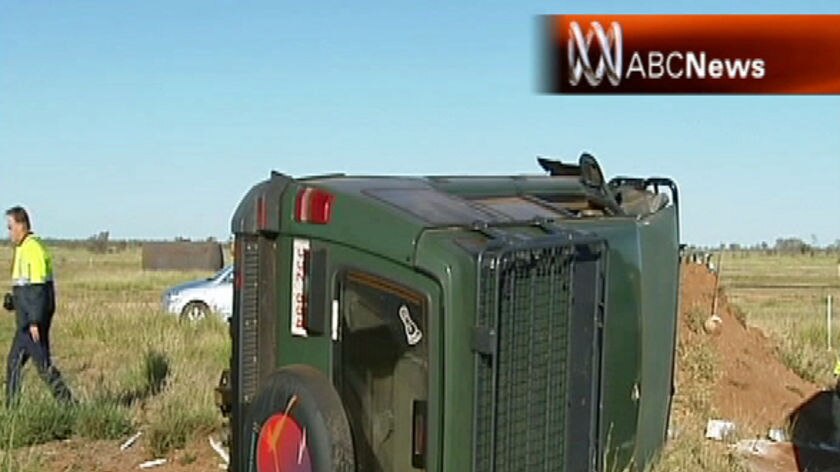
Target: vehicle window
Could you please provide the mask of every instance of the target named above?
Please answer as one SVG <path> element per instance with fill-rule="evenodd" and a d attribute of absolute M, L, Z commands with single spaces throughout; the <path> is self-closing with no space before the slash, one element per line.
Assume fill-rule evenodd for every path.
<path fill-rule="evenodd" d="M 428 385 L 428 341 L 426 308 L 422 297 L 413 291 L 374 276 L 357 272 L 348 272 L 343 279 L 340 302 L 342 306 L 340 387 L 349 415 L 356 445 L 358 469 L 367 471 L 416 470 L 423 468 L 425 441 L 425 409 Z M 418 430 L 417 421 L 422 422 Z"/>

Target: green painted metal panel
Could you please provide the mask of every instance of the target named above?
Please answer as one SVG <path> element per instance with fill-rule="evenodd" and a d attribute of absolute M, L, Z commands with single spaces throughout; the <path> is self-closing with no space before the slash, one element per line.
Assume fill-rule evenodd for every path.
<path fill-rule="evenodd" d="M 674 207 L 669 207 L 638 222 L 642 276 L 640 293 L 642 304 L 642 380 L 637 441 L 635 455 L 641 464 L 646 464 L 657 454 L 667 434 L 668 422 L 668 410 L 662 405 L 670 405 L 672 389 L 679 282 L 678 242 L 678 231 Z"/>
<path fill-rule="evenodd" d="M 439 464 L 441 471 L 471 470 L 473 393 L 474 389 L 474 357 L 471 347 L 475 313 L 476 271 L 474 259 L 457 241 L 461 239 L 464 244 L 483 245 L 485 239 L 475 233 L 459 230 L 427 230 L 422 236 L 418 245 L 416 261 L 418 268 L 440 281 L 442 296 L 442 308 L 443 316 L 441 325 L 442 349 L 442 362 L 436 365 L 442 384 L 442 412 L 440 436 L 442 449 Z"/>
<path fill-rule="evenodd" d="M 603 441 L 608 445 L 607 470 L 622 470 L 629 465 L 642 469 L 661 448 L 665 439 L 670 401 L 679 279 L 677 262 L 679 240 L 675 207 L 667 207 L 659 212 L 640 219 L 618 218 L 563 222 L 562 224 L 593 232 L 607 239 L 610 251 L 607 287 L 608 293 L 604 340 L 604 370 L 602 426 Z"/>
<path fill-rule="evenodd" d="M 291 333 L 292 313 L 291 309 L 292 301 L 292 280 L 293 268 L 292 247 L 295 237 L 285 236 L 278 237 L 277 265 L 278 291 L 278 299 L 277 348 L 275 368 L 296 364 L 304 364 L 312 366 L 328 375 L 332 374 L 331 341 L 329 336 L 303 337 L 295 336 Z M 328 247 L 323 242 L 316 240 L 310 240 L 311 248 Z"/>
<path fill-rule="evenodd" d="M 280 207 L 283 221 L 282 231 L 286 234 L 294 234 L 299 236 L 332 241 L 340 244 L 357 248 L 362 251 L 405 264 L 410 263 L 413 258 L 416 240 L 425 224 L 381 202 L 374 201 L 358 193 L 355 188 L 349 190 L 334 183 L 329 185 L 313 182 L 312 185 L 319 185 L 334 192 L 335 198 L 331 208 L 332 217 L 330 223 L 325 225 L 299 223 L 294 220 L 296 192 L 304 186 L 300 184 L 292 185 Z"/>
<path fill-rule="evenodd" d="M 639 241 L 634 218 L 616 218 L 569 222 L 562 224 L 582 230 L 590 231 L 606 239 L 609 249 L 605 325 L 604 329 L 602 395 L 601 440 L 605 447 L 606 470 L 621 470 L 634 459 L 639 407 L 636 395 L 641 383 L 641 350 L 640 341 L 642 334 L 640 301 L 638 295 L 642 278 L 638 254 Z"/>

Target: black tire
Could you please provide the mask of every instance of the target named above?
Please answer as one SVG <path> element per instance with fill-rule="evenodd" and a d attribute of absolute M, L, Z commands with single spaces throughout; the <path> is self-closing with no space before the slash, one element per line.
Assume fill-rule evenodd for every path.
<path fill-rule="evenodd" d="M 309 366 L 296 365 L 284 367 L 270 376 L 245 415 L 244 431 L 256 431 L 254 438 L 244 438 L 244 445 L 248 458 L 246 472 L 263 472 L 258 469 L 257 456 L 263 441 L 263 428 L 268 420 L 282 413 L 293 419 L 299 428 L 303 430 L 305 449 L 310 461 L 312 472 L 355 472 L 355 460 L 350 426 L 340 398 L 330 381 L 319 371 Z"/>
<path fill-rule="evenodd" d="M 181 312 L 180 318 L 184 321 L 196 322 L 205 319 L 210 313 L 210 308 L 205 303 L 198 301 L 191 301 L 185 305 Z"/>

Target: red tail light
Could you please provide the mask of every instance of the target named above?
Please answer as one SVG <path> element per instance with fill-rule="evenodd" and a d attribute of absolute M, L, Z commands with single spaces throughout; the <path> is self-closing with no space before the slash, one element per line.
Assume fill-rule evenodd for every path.
<path fill-rule="evenodd" d="M 296 198 L 295 213 L 295 218 L 297 222 L 316 224 L 326 224 L 330 222 L 331 216 L 331 210 L 334 199 L 333 195 L 323 190 L 310 187 L 306 187 L 298 191 Z"/>

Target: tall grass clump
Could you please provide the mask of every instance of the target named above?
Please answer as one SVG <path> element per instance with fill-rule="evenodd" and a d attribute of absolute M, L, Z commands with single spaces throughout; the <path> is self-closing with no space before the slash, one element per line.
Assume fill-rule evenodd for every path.
<path fill-rule="evenodd" d="M 99 401 L 90 403 L 81 404 L 75 408 L 74 434 L 80 437 L 97 440 L 112 440 L 121 438 L 132 430 L 131 414 L 128 408 L 115 402 Z"/>
<path fill-rule="evenodd" d="M 0 447 L 7 450 L 27 446 L 31 446 L 58 440 L 68 439 L 75 436 L 97 440 L 104 439 L 117 439 L 132 429 L 131 415 L 128 409 L 114 402 L 103 400 L 84 402 L 71 406 L 59 403 L 45 395 L 39 395 L 22 399 L 19 405 L 13 408 L 0 410 Z"/>
<path fill-rule="evenodd" d="M 73 432 L 75 423 L 75 408 L 63 406 L 50 399 L 42 396 L 34 398 L 25 398 L 21 400 L 17 407 L 0 411 L 0 444 L 8 448 L 15 448 L 70 438 Z"/>
<path fill-rule="evenodd" d="M 785 335 L 774 335 L 777 354 L 784 364 L 803 379 L 819 385 L 829 385 L 832 380 L 832 376 L 836 355 L 827 351 L 826 344 L 827 332 L 825 326 L 811 322 L 802 322 L 796 326 L 790 325 Z"/>
<path fill-rule="evenodd" d="M 184 447 L 190 442 L 206 435 L 217 429 L 220 425 L 218 414 L 206 408 L 201 404 L 196 404 L 188 398 L 181 396 L 166 399 L 160 407 L 151 413 L 148 419 L 148 427 L 147 442 L 148 452 L 157 457 L 163 456 L 175 449 L 180 449 Z"/>

